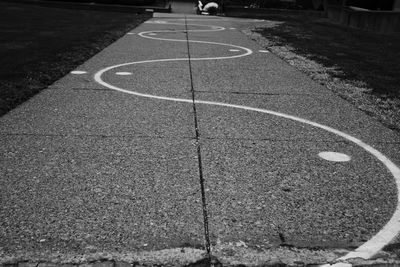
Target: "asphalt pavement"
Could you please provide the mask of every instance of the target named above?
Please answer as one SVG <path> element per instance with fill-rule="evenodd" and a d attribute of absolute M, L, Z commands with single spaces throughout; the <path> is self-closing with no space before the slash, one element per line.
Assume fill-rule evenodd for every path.
<path fill-rule="evenodd" d="M 395 243 L 400 226 L 398 191 L 400 184 L 400 136 L 373 119 L 310 78 L 247 38 L 239 29 L 263 24 L 262 20 L 171 14 L 155 14 L 154 18 L 135 29 L 44 91 L 0 118 L 1 153 L 0 170 L 0 257 L 3 263 L 13 261 L 86 263 L 91 261 L 109 259 L 145 265 L 184 265 L 211 258 L 226 265 L 288 264 L 305 263 L 320 264 L 357 258 L 374 258 L 393 259 L 393 255 L 381 251 L 384 246 Z"/>

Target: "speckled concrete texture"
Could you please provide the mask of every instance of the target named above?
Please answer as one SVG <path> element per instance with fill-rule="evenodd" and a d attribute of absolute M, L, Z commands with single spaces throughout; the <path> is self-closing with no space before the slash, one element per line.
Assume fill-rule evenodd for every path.
<path fill-rule="evenodd" d="M 233 139 L 203 140 L 203 147 L 207 194 L 210 212 L 211 231 L 214 238 L 223 242 L 237 242 L 242 241 L 248 246 L 266 248 L 278 243 L 285 243 L 300 247 L 304 246 L 327 247 L 350 247 L 366 241 L 384 225 L 393 212 L 397 198 L 394 182 L 383 166 L 368 154 L 361 149 L 345 142 L 277 141 L 243 140 Z M 324 160 L 317 155 L 322 151 L 337 151 L 351 156 L 352 160 L 348 162 L 335 163 Z"/>
<path fill-rule="evenodd" d="M 145 100 L 121 94 L 107 89 L 97 90 L 87 90 L 83 88 L 70 88 L 59 90 L 46 90 L 28 101 L 19 108 L 10 112 L 7 116 L 3 117 L 0 126 L 0 132 L 4 134 L 27 134 L 50 135 L 93 135 L 116 136 L 131 136 L 174 137 L 178 136 L 188 138 L 194 138 L 194 131 L 190 124 L 193 122 L 191 106 L 169 102 Z"/>
<path fill-rule="evenodd" d="M 376 234 L 391 217 L 398 203 L 395 180 L 382 163 L 359 146 L 331 132 L 297 121 L 255 111 L 190 101 L 211 101 L 264 109 L 284 113 L 332 127 L 358 138 L 385 154 L 396 164 L 400 164 L 400 136 L 372 119 L 272 54 L 257 52 L 262 48 L 234 28 L 261 21 L 216 17 L 186 16 L 188 29 L 206 29 L 211 27 L 190 24 L 223 26 L 226 30 L 209 32 L 185 32 L 185 15 L 157 14 L 155 18 L 137 28 L 76 69 L 87 72 L 79 75 L 69 74 L 0 119 L 0 262 L 19 267 L 79 266 L 92 267 L 165 266 L 210 266 L 210 257 L 214 266 L 301 266 L 331 262 L 353 250 Z M 201 43 L 187 43 L 185 38 L 207 42 L 216 42 L 242 46 L 252 50 L 252 54 L 242 58 L 199 61 L 199 57 L 228 57 L 245 51 L 228 51 L 234 47 Z M 391 250 L 381 251 L 373 260 L 396 265 L 396 244 Z M 342 153 L 350 157 L 350 161 L 342 162 L 327 161 L 318 155 L 325 151 Z M 110 69 L 101 75 L 102 83 L 94 79 L 95 74 L 108 67 L 126 63 L 134 63 Z M 176 42 L 139 37 L 141 32 L 154 38 L 180 39 Z M 130 92 L 166 97 L 157 99 L 134 95 Z M 148 35 L 152 29 L 165 32 Z M 164 62 L 142 62 L 160 59 Z M 127 90 L 119 93 L 115 88 Z"/>
<path fill-rule="evenodd" d="M 15 135 L 7 136 L 3 135 L 1 151 L 2 157 L 2 177 L 1 184 L 2 206 L 1 210 L 2 224 L 2 232 L 1 245 L 6 253 L 23 249 L 28 250 L 67 253 L 67 252 L 120 251 L 154 250 L 185 246 L 203 246 L 202 229 L 201 198 L 197 189 L 198 183 L 197 177 L 195 148 L 192 140 L 181 140 L 160 138 L 99 137 L 81 136 L 65 137 L 61 136 Z"/>

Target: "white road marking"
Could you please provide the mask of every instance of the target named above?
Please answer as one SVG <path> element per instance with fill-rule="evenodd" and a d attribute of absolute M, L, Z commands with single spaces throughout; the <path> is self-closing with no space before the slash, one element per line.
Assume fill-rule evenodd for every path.
<path fill-rule="evenodd" d="M 343 162 L 350 161 L 351 159 L 351 157 L 345 154 L 341 153 L 328 151 L 323 151 L 325 152 L 321 152 L 317 155 L 323 159 L 330 161 L 337 162 Z"/>
<path fill-rule="evenodd" d="M 343 261 L 352 258 L 360 258 L 369 259 L 377 253 L 386 245 L 392 241 L 400 233 L 400 168 L 397 166 L 388 158 L 380 152 L 357 138 L 328 126 L 294 116 L 270 110 L 247 106 L 230 104 L 226 103 L 201 100 L 195 100 L 169 97 L 146 94 L 128 90 L 114 86 L 103 81 L 102 76 L 107 71 L 120 67 L 137 64 L 154 63 L 180 61 L 187 61 L 189 58 L 172 58 L 170 59 L 147 60 L 143 61 L 131 62 L 116 65 L 105 68 L 97 72 L 94 77 L 95 81 L 104 86 L 110 89 L 129 94 L 152 99 L 180 102 L 193 104 L 193 102 L 197 104 L 211 105 L 257 112 L 272 115 L 306 124 L 329 132 L 342 137 L 359 146 L 379 160 L 390 172 L 393 176 L 395 181 L 398 194 L 397 204 L 396 209 L 391 218 L 382 229 L 369 240 L 355 250 L 336 260 Z M 198 41 L 191 40 L 188 42 L 195 43 L 211 44 L 235 47 L 245 50 L 247 53 L 233 56 L 219 57 L 191 58 L 191 60 L 203 60 L 230 59 L 242 57 L 252 54 L 252 50 L 244 47 L 229 44 L 212 42 Z M 142 32 L 138 34 L 144 38 L 180 42 L 186 42 L 186 40 L 179 40 L 160 38 L 156 38 L 145 36 L 146 32 Z M 170 31 L 153 31 L 156 32 L 172 32 Z M 192 31 L 205 31 L 203 30 L 189 30 Z"/>
<path fill-rule="evenodd" d="M 267 50 L 259 50 L 260 53 L 269 53 L 269 51 Z"/>
<path fill-rule="evenodd" d="M 119 75 L 123 75 L 121 76 L 126 75 L 132 75 L 132 73 L 130 72 L 117 72 L 114 74 Z"/>
<path fill-rule="evenodd" d="M 82 71 L 76 70 L 77 71 L 72 71 L 69 73 L 79 75 L 88 73 L 86 71 Z"/>
<path fill-rule="evenodd" d="M 235 49 L 229 49 L 229 51 L 234 52 L 239 52 L 241 50 Z"/>
<path fill-rule="evenodd" d="M 237 28 L 228 28 L 231 30 L 235 30 Z"/>
<path fill-rule="evenodd" d="M 189 40 L 189 43 L 193 43 L 210 44 L 217 45 L 228 46 L 244 50 L 246 53 L 233 56 L 218 57 L 198 58 L 191 58 L 192 61 L 203 60 L 211 60 L 232 59 L 242 57 L 252 54 L 253 52 L 252 50 L 241 46 L 223 43 Z M 138 35 L 144 38 L 159 40 L 178 42 L 187 42 L 187 39 L 178 40 L 180 39 L 173 39 L 154 37 L 150 37 L 148 33 L 153 32 L 162 33 L 166 33 L 177 32 L 173 30 L 160 30 L 158 31 L 147 31 L 139 33 Z M 129 65 L 138 64 L 157 62 L 177 61 L 181 61 L 183 60 L 187 62 L 188 58 L 177 58 L 173 59 L 150 60 L 134 62 L 125 63 L 109 67 L 110 69 Z M 225 30 L 224 26 L 217 29 L 205 30 L 188 30 L 188 32 L 193 32 L 191 31 L 197 32 L 220 31 Z M 186 24 L 189 26 L 207 26 L 209 25 L 191 24 Z M 172 23 L 170 24 L 177 25 L 183 25 L 185 24 Z"/>
<path fill-rule="evenodd" d="M 134 35 L 136 33 L 128 32 L 127 35 Z"/>

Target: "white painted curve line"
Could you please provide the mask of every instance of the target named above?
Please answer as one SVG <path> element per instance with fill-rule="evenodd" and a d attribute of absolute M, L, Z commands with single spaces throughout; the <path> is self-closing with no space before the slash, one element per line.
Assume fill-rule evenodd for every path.
<path fill-rule="evenodd" d="M 84 71 L 74 70 L 76 71 L 72 71 L 69 73 L 77 75 L 85 74 L 88 72 Z"/>
<path fill-rule="evenodd" d="M 246 51 L 246 53 L 233 56 L 218 57 L 200 58 L 191 58 L 192 61 L 203 60 L 212 60 L 219 59 L 217 60 L 226 59 L 230 59 L 242 57 L 252 54 L 253 52 L 252 50 L 244 47 L 230 44 L 213 42 L 203 41 L 189 40 L 189 43 L 210 44 L 215 45 L 228 46 Z M 173 30 L 158 30 L 156 31 L 147 31 L 138 33 L 139 36 L 150 39 L 166 41 L 181 42 L 187 42 L 187 39 L 173 39 L 156 37 L 152 37 L 148 36 L 148 33 L 156 32 L 157 33 L 166 33 L 177 32 Z M 221 31 L 226 29 L 220 26 L 207 25 L 195 24 L 187 24 L 189 26 L 215 27 L 214 29 L 202 30 L 188 30 L 188 32 L 200 32 Z M 140 64 L 144 63 L 157 62 L 157 61 L 142 61 L 138 62 L 134 62 L 121 64 L 113 67 L 125 66 L 132 64 Z M 169 22 L 165 24 L 180 25 L 184 26 L 186 24 L 177 23 L 169 23 Z M 175 61 L 178 59 L 167 59 L 164 61 Z M 151 21 L 147 21 L 147 23 L 152 23 Z M 183 60 L 182 58 L 177 60 Z M 184 60 L 188 60 L 187 58 Z"/>
<path fill-rule="evenodd" d="M 388 158 L 380 152 L 357 138 L 333 128 L 318 123 L 294 116 L 270 110 L 240 105 L 228 104 L 228 103 L 208 101 L 199 100 L 195 100 L 194 103 L 232 108 L 262 113 L 271 115 L 291 120 L 309 125 L 329 132 L 339 136 L 359 146 L 372 155 L 384 165 L 390 172 L 393 176 L 395 181 L 398 194 L 397 204 L 396 209 L 391 218 L 382 229 L 369 240 L 355 250 L 337 259 L 337 261 L 344 261 L 351 258 L 360 258 L 369 259 L 377 253 L 398 235 L 400 231 L 400 169 Z M 146 94 L 128 90 L 111 85 L 102 80 L 102 75 L 108 71 L 120 67 L 137 64 L 182 61 L 187 61 L 189 58 L 174 58 L 168 59 L 149 60 L 125 63 L 108 67 L 97 72 L 94 77 L 95 81 L 106 87 L 120 92 L 147 98 L 193 104 L 193 100 Z M 247 48 L 229 44 L 211 42 L 195 41 L 189 41 L 193 43 L 200 43 L 220 45 L 234 47 L 244 49 L 246 53 L 239 55 L 227 57 L 194 58 L 190 60 L 232 59 L 246 56 L 251 54 L 253 51 Z M 181 42 L 187 40 L 179 40 L 155 38 L 144 36 L 145 32 L 138 34 L 145 38 L 150 38 L 160 40 L 164 40 Z M 332 266 L 328 264 L 323 266 Z"/>

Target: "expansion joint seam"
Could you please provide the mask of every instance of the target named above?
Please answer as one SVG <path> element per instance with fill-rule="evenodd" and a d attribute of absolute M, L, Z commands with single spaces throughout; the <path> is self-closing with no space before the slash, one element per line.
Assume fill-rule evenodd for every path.
<path fill-rule="evenodd" d="M 185 31 L 187 48 L 188 58 L 188 63 L 190 80 L 190 84 L 191 96 L 194 120 L 196 143 L 199 176 L 201 192 L 202 203 L 203 219 L 204 230 L 205 242 L 205 246 L 209 262 L 211 262 L 211 247 L 210 243 L 209 230 L 208 215 L 207 206 L 204 183 L 205 183 L 203 172 L 202 156 L 201 151 L 200 136 L 198 124 L 198 119 L 196 106 L 195 99 L 195 93 L 193 81 L 192 65 L 191 61 L 190 48 L 189 36 L 188 31 L 187 19 L 185 16 Z"/>

